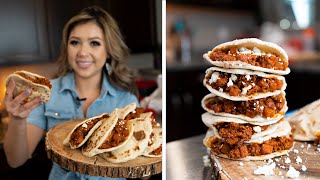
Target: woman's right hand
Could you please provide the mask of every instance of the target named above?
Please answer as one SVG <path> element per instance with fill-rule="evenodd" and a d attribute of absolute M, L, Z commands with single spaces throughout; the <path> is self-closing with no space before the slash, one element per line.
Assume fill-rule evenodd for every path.
<path fill-rule="evenodd" d="M 40 97 L 35 98 L 32 100 L 26 103 L 24 103 L 24 101 L 31 93 L 32 92 L 28 89 L 20 94 L 14 98 L 13 96 L 13 92 L 15 88 L 16 84 L 14 80 L 11 79 L 8 84 L 6 89 L 5 100 L 5 106 L 7 111 L 11 117 L 11 119 L 18 119 L 16 120 L 22 119 L 26 119 L 32 110 L 41 104 L 43 104 Z"/>

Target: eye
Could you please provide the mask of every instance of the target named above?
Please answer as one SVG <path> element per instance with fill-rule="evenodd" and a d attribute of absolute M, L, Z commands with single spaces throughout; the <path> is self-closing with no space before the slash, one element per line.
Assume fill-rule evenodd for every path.
<path fill-rule="evenodd" d="M 92 47 L 100 46 L 102 44 L 100 42 L 96 41 L 91 41 L 90 44 Z"/>
<path fill-rule="evenodd" d="M 75 40 L 71 40 L 69 43 L 74 46 L 78 45 L 79 43 L 79 41 Z"/>

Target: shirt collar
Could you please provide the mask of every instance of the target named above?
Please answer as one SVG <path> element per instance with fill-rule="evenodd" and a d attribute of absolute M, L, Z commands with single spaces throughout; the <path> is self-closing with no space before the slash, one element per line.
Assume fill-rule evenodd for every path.
<path fill-rule="evenodd" d="M 76 89 L 75 86 L 74 73 L 70 72 L 63 76 L 61 82 L 61 87 L 59 92 L 62 92 L 66 90 L 69 90 L 73 92 L 77 92 L 74 90 Z M 101 96 L 104 97 L 108 92 L 115 97 L 117 90 L 109 81 L 107 76 L 105 72 L 103 72 L 102 81 Z"/>

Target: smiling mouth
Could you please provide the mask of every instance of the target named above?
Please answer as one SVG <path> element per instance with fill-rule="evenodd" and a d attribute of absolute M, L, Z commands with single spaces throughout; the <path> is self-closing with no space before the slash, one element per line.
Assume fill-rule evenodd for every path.
<path fill-rule="evenodd" d="M 82 68 L 87 68 L 93 64 L 93 62 L 91 61 L 78 61 L 76 62 L 79 67 Z"/>

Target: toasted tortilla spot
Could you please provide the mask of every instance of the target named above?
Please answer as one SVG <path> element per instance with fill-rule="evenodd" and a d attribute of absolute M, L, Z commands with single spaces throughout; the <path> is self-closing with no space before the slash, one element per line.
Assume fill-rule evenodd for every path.
<path fill-rule="evenodd" d="M 133 134 L 135 138 L 137 141 L 141 141 L 141 140 L 145 139 L 146 135 L 144 131 L 142 130 L 140 131 L 134 132 L 134 134 Z"/>

